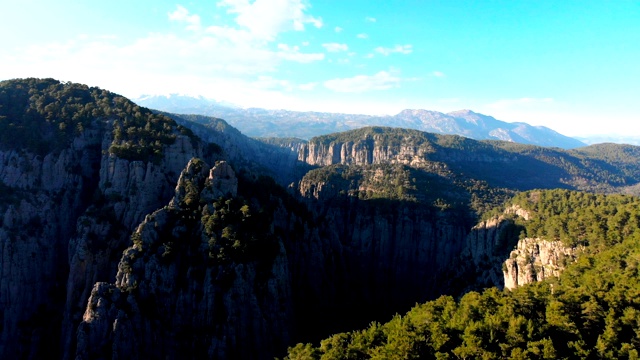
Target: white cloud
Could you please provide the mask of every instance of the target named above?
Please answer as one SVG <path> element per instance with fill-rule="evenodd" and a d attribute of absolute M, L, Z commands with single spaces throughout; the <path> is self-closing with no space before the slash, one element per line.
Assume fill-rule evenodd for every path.
<path fill-rule="evenodd" d="M 343 30 L 344 29 L 338 26 L 337 25 L 334 29 L 335 32 L 338 33 L 342 32 Z"/>
<path fill-rule="evenodd" d="M 374 22 L 374 24 L 377 20 L 376 18 L 372 17 L 367 17 L 364 19 L 368 22 Z"/>
<path fill-rule="evenodd" d="M 177 8 L 174 12 L 168 13 L 169 20 L 174 21 L 180 22 L 184 22 L 188 24 L 187 29 L 188 30 L 196 31 L 200 30 L 201 25 L 200 21 L 200 17 L 197 15 L 190 15 L 188 10 L 182 6 L 178 5 L 177 4 Z"/>
<path fill-rule="evenodd" d="M 260 106 L 279 101 L 287 104 L 293 100 L 278 92 L 297 86 L 265 78 L 255 81 L 257 76 L 274 74 L 287 62 L 307 63 L 324 59 L 325 53 L 309 53 L 301 51 L 300 47 L 283 44 L 274 44 L 256 36 L 248 29 L 237 26 L 204 26 L 199 15 L 191 14 L 185 7 L 179 7 L 167 15 L 168 21 L 184 24 L 191 34 L 171 33 L 153 33 L 127 42 L 112 36 L 83 36 L 66 41 L 15 48 L 10 52 L 0 53 L 0 63 L 13 65 L 9 67 L 0 67 L 0 78 L 37 77 L 51 77 L 66 81 L 72 81 L 100 87 L 134 98 L 142 94 L 159 94 L 178 93 L 200 95 L 240 104 L 255 100 L 254 106 Z"/>
<path fill-rule="evenodd" d="M 395 46 L 391 48 L 379 47 L 375 48 L 374 51 L 381 54 L 385 56 L 387 56 L 393 53 L 410 54 L 413 50 L 413 46 L 409 44 L 405 44 L 407 45 L 395 45 Z"/>
<path fill-rule="evenodd" d="M 369 38 L 368 34 L 364 33 L 359 33 L 361 34 L 357 34 L 356 37 L 360 39 L 367 39 Z"/>
<path fill-rule="evenodd" d="M 376 90 L 384 90 L 400 86 L 401 79 L 385 71 L 381 71 L 373 75 L 360 75 L 349 78 L 341 78 L 329 80 L 324 82 L 324 86 L 329 89 L 337 92 L 350 93 L 358 93 Z"/>
<path fill-rule="evenodd" d="M 318 83 L 316 82 L 312 82 L 310 83 L 300 84 L 298 87 L 299 90 L 306 91 L 311 91 L 315 89 L 317 87 Z"/>
<path fill-rule="evenodd" d="M 278 49 L 281 50 L 277 53 L 280 58 L 291 61 L 302 63 L 309 63 L 315 61 L 324 60 L 324 53 L 301 53 L 298 46 L 291 47 L 285 44 L 278 44 Z"/>
<path fill-rule="evenodd" d="M 336 43 L 326 43 L 321 45 L 329 52 L 337 52 L 346 51 L 348 50 L 348 46 L 346 44 Z"/>
<path fill-rule="evenodd" d="M 434 71 L 430 74 L 434 77 L 446 77 L 446 76 L 443 72 L 439 71 Z"/>
<path fill-rule="evenodd" d="M 236 14 L 236 23 L 248 29 L 255 37 L 267 40 L 274 40 L 279 33 L 290 30 L 301 31 L 305 30 L 305 24 L 311 24 L 317 28 L 323 27 L 322 19 L 306 14 L 307 7 L 302 0 L 256 0 L 251 3 L 247 0 L 222 0 L 216 4 L 221 7 L 228 7 L 227 12 L 231 14 Z"/>

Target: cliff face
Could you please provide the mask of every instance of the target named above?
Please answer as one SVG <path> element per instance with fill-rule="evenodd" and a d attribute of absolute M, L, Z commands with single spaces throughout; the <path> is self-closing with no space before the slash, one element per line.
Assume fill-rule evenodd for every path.
<path fill-rule="evenodd" d="M 37 357 L 46 355 L 33 350 L 58 349 L 59 324 L 62 305 L 64 301 L 64 286 L 68 269 L 67 254 L 68 239 L 73 235 L 76 220 L 88 203 L 96 182 L 98 168 L 94 165 L 100 158 L 101 129 L 99 123 L 94 123 L 92 128 L 86 129 L 73 141 L 70 147 L 62 151 L 41 156 L 25 151 L 0 151 L 0 177 L 3 187 L 0 208 L 1 223 L 0 236 L 0 358 L 14 358 L 26 354 Z"/>
<path fill-rule="evenodd" d="M 179 173 L 193 156 L 202 156 L 204 147 L 199 141 L 168 119 L 152 115 L 148 110 L 138 108 L 124 98 L 99 89 L 51 80 L 26 79 L 1 83 L 0 104 L 3 132 L 0 144 L 0 247 L 0 358 L 20 358 L 71 357 L 75 352 L 75 334 L 94 282 L 113 279 L 121 253 L 129 244 L 131 232 L 147 214 L 169 201 Z M 136 137 L 156 139 L 152 144 Z"/>
<path fill-rule="evenodd" d="M 107 281 L 115 276 L 117 262 L 122 252 L 130 243 L 129 233 L 143 220 L 143 217 L 159 207 L 171 197 L 177 176 L 191 158 L 202 155 L 202 148 L 195 148 L 188 136 L 177 136 L 176 141 L 164 149 L 162 161 L 156 162 L 131 161 L 106 153 L 112 141 L 111 133 L 106 133 L 102 142 L 103 155 L 100 160 L 99 181 L 94 193 L 98 199 L 79 217 L 75 226 L 75 235 L 69 241 L 69 274 L 66 283 L 66 298 L 64 315 L 62 340 L 66 358 L 70 358 L 74 350 L 75 330 L 82 317 L 89 295 L 96 282 Z"/>
<path fill-rule="evenodd" d="M 516 248 L 510 254 L 509 258 L 504 263 L 503 271 L 504 275 L 504 284 L 505 288 L 512 289 L 525 284 L 543 280 L 550 277 L 558 277 L 567 264 L 575 260 L 577 255 L 577 249 L 566 247 L 559 241 L 548 241 L 537 238 L 526 238 L 519 241 Z"/>
<path fill-rule="evenodd" d="M 339 140 L 326 142 L 316 141 L 311 141 L 303 146 L 299 151 L 297 159 L 310 165 L 325 166 L 336 164 L 346 164 L 365 165 L 386 162 L 397 162 L 412 165 L 417 165 L 425 162 L 425 155 L 433 151 L 432 147 L 429 143 L 419 142 L 410 137 L 404 138 L 400 144 L 390 144 L 386 136 L 378 134 L 367 134 L 360 139 L 343 141 Z"/>
<path fill-rule="evenodd" d="M 374 319 L 382 320 L 421 301 L 437 296 L 443 290 L 437 287 L 437 280 L 461 251 L 472 220 L 467 211 L 459 209 L 441 209 L 424 202 L 366 197 L 371 194 L 381 194 L 384 190 L 378 186 L 387 186 L 382 177 L 404 169 L 385 169 L 376 167 L 354 168 L 335 168 L 336 173 L 325 176 L 311 173 L 300 182 L 299 196 L 312 211 L 321 225 L 318 243 L 311 239 L 289 245 L 288 252 L 292 259 L 294 285 L 309 291 L 294 293 L 304 298 L 298 300 L 310 308 L 318 308 L 317 312 L 309 314 L 309 322 L 326 327 L 325 331 L 333 332 L 349 328 L 335 328 L 335 323 L 355 327 L 364 326 Z M 404 194 L 404 186 L 398 191 L 394 185 L 394 194 Z M 296 262 L 305 260 L 306 267 Z"/>
<path fill-rule="evenodd" d="M 272 224 L 254 225 L 252 230 L 241 230 L 234 221 L 251 225 L 253 205 L 234 210 L 234 196 L 237 192 L 237 181 L 232 169 L 223 161 L 210 170 L 201 160 L 192 160 L 181 175 L 169 205 L 148 215 L 133 234 L 133 245 L 125 250 L 118 266 L 115 284 L 97 283 L 93 289 L 78 334 L 77 358 L 117 357 L 124 353 L 133 358 L 203 358 L 270 358 L 289 343 L 292 324 L 291 284 L 286 253 L 281 239 L 274 234 Z"/>
<path fill-rule="evenodd" d="M 540 281 L 550 277 L 558 277 L 567 265 L 578 257 L 578 249 L 564 246 L 560 241 L 550 241 L 538 238 L 527 238 L 519 239 L 524 228 L 517 225 L 513 217 L 519 217 L 526 222 L 531 218 L 531 214 L 526 210 L 518 206 L 510 206 L 505 209 L 504 213 L 479 223 L 471 229 L 461 254 L 461 265 L 458 272 L 454 277 L 467 277 L 467 290 L 493 286 L 501 288 L 513 289 L 524 284 Z"/>

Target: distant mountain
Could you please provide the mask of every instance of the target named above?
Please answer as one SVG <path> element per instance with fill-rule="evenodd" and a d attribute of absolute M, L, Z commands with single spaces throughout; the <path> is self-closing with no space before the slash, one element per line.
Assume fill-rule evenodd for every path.
<path fill-rule="evenodd" d="M 549 128 L 521 123 L 510 123 L 468 110 L 463 110 L 447 113 L 425 110 L 404 110 L 395 116 L 374 116 L 359 114 L 329 113 L 321 112 L 302 112 L 283 110 L 273 110 L 254 108 L 241 108 L 200 97 L 191 97 L 178 95 L 168 96 L 146 96 L 133 101 L 143 106 L 173 113 L 206 115 L 224 119 L 245 134 L 254 137 L 293 137 L 307 139 L 317 136 L 369 126 L 388 126 L 415 129 L 434 133 L 459 135 L 479 140 L 499 140 L 550 147 L 557 147 L 567 149 L 585 146 L 583 142 L 563 135 Z"/>

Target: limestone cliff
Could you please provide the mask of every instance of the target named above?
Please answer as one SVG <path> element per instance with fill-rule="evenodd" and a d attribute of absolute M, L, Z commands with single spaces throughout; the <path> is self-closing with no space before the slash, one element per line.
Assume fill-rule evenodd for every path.
<path fill-rule="evenodd" d="M 43 350 L 47 348 L 56 349 L 58 345 L 59 325 L 64 297 L 64 285 L 67 273 L 67 247 L 78 217 L 89 201 L 88 194 L 92 193 L 97 177 L 96 162 L 100 157 L 101 126 L 95 122 L 75 138 L 68 148 L 41 156 L 28 151 L 12 150 L 0 151 L 0 177 L 2 188 L 0 207 L 0 358 L 17 358 L 21 353 L 37 357 L 44 356 Z"/>
<path fill-rule="evenodd" d="M 521 238 L 525 227 L 517 224 L 517 217 L 526 222 L 531 218 L 530 212 L 515 205 L 505 207 L 504 213 L 482 221 L 471 229 L 462 252 L 459 271 L 453 275 L 454 278 L 467 277 L 466 290 L 477 289 L 493 286 L 510 289 L 529 283 L 559 276 L 567 264 L 575 260 L 578 255 L 578 249 L 567 247 L 559 241 L 550 241 L 538 238 Z"/>
<path fill-rule="evenodd" d="M 204 155 L 206 147 L 189 133 L 169 119 L 154 115 L 148 110 L 139 108 L 124 98 L 100 89 L 48 79 L 19 79 L 0 83 L 0 115 L 2 131 L 0 138 L 0 358 L 19 358 L 71 357 L 75 352 L 75 330 L 82 317 L 87 300 L 95 282 L 110 280 L 117 272 L 117 262 L 123 249 L 129 245 L 129 234 L 143 217 L 169 200 L 180 172 L 192 157 Z"/>
<path fill-rule="evenodd" d="M 160 358 L 271 358 L 289 343 L 292 326 L 291 284 L 286 253 L 281 238 L 275 234 L 273 224 L 266 223 L 256 214 L 258 204 L 242 205 L 234 196 L 237 192 L 237 181 L 231 167 L 222 161 L 210 170 L 207 164 L 197 159 L 190 161 L 180 176 L 173 198 L 167 206 L 148 215 L 132 235 L 133 245 L 125 250 L 118 266 L 115 285 L 97 283 L 93 288 L 78 334 L 77 360 L 100 357 L 117 358 L 124 355 L 133 359 Z"/>
<path fill-rule="evenodd" d="M 75 331 L 80 320 L 90 293 L 95 283 L 101 281 L 107 281 L 115 275 L 117 262 L 122 252 L 129 244 L 129 232 L 143 220 L 146 215 L 166 203 L 172 194 L 172 188 L 177 180 L 177 176 L 191 158 L 202 155 L 202 148 L 194 147 L 188 136 L 178 135 L 174 143 L 164 149 L 162 161 L 155 162 L 132 161 L 120 158 L 107 152 L 112 140 L 111 133 L 105 133 L 102 145 L 104 155 L 100 158 L 100 164 L 97 187 L 94 191 L 94 201 L 78 219 L 75 229 L 75 235 L 69 241 L 69 274 L 66 283 L 66 299 L 64 315 L 62 340 L 66 358 L 70 358 L 74 350 Z"/>
<path fill-rule="evenodd" d="M 305 305 L 319 309 L 312 322 L 319 325 L 342 322 L 353 327 L 364 326 L 373 319 L 383 320 L 397 311 L 407 309 L 417 301 L 425 300 L 440 294 L 441 289 L 437 287 L 437 280 L 461 251 L 468 231 L 474 221 L 468 208 L 434 204 L 432 194 L 414 193 L 411 175 L 422 176 L 414 181 L 436 181 L 436 175 L 411 173 L 409 169 L 402 166 L 390 167 L 379 165 L 361 166 L 352 165 L 347 167 L 329 167 L 311 172 L 300 182 L 299 191 L 300 197 L 314 213 L 321 225 L 320 242 L 294 243 L 287 252 L 299 255 L 311 264 L 324 264 L 323 269 L 296 267 L 294 279 L 308 279 L 303 286 L 317 295 L 304 299 Z M 451 186 L 446 196 L 440 193 L 448 201 L 458 199 L 462 191 Z M 330 288 L 320 292 L 318 284 L 331 283 Z"/>
<path fill-rule="evenodd" d="M 516 248 L 511 252 L 509 257 L 504 263 L 503 269 L 504 277 L 504 284 L 505 288 L 512 289 L 525 284 L 543 280 L 550 277 L 558 277 L 567 264 L 575 260 L 577 253 L 577 249 L 564 246 L 560 241 L 549 241 L 537 238 L 526 238 L 519 241 Z"/>

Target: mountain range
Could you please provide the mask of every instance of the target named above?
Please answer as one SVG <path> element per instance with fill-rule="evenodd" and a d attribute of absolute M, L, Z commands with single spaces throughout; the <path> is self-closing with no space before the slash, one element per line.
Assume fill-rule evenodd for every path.
<path fill-rule="evenodd" d="M 544 126 L 532 126 L 525 123 L 510 123 L 498 120 L 490 116 L 479 114 L 469 110 L 463 110 L 447 113 L 425 110 L 404 110 L 394 116 L 380 116 L 319 112 L 300 112 L 284 110 L 271 110 L 255 108 L 240 108 L 199 97 L 192 97 L 181 95 L 170 95 L 168 96 L 144 96 L 134 101 L 142 106 L 172 113 L 205 115 L 224 119 L 245 134 L 254 137 L 294 137 L 306 139 L 316 136 L 368 126 L 385 126 L 407 128 L 436 133 L 460 135 L 478 140 L 500 140 L 551 147 L 558 147 L 567 149 L 584 146 L 586 144 L 574 138 L 565 136 Z"/>
<path fill-rule="evenodd" d="M 640 347 L 640 276 L 640 201 L 640 146 L 601 144 L 566 150 L 501 140 L 483 140 L 387 126 L 369 126 L 303 139 L 290 138 L 250 138 L 221 118 L 150 110 L 110 91 L 79 84 L 34 78 L 0 81 L 0 358 L 121 359 L 191 359 L 450 358 L 632 358 Z M 481 115 L 464 112 L 465 122 L 488 127 L 492 122 Z"/>

